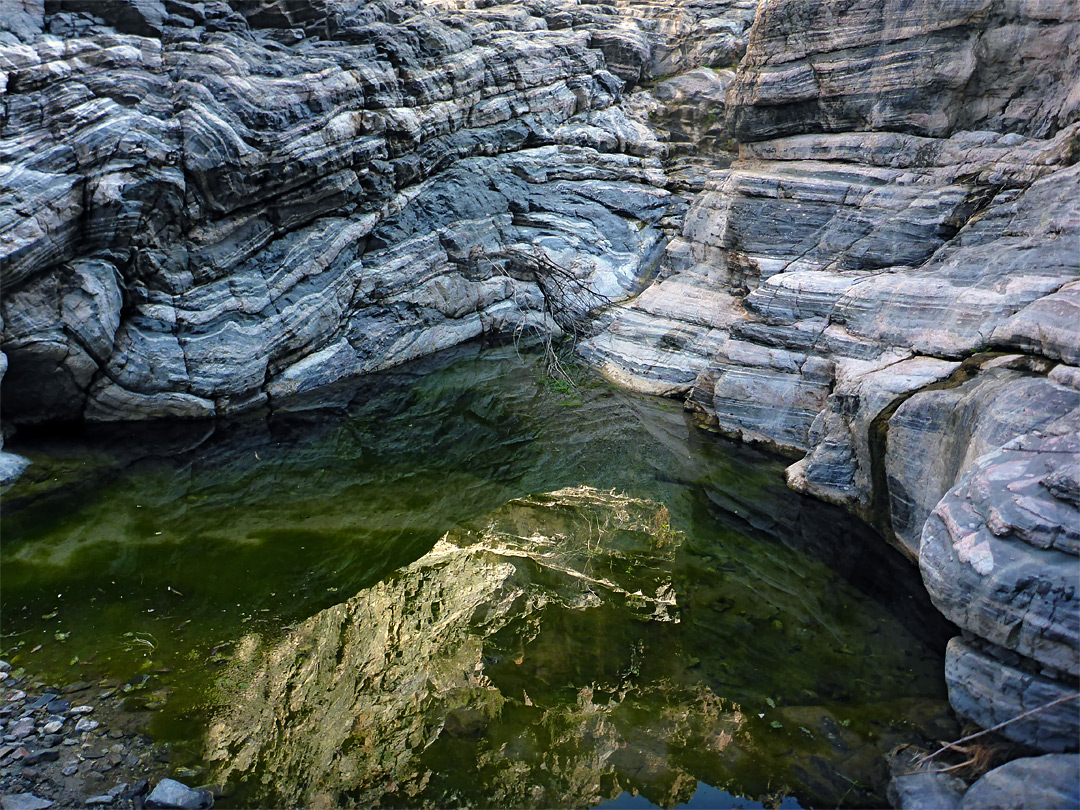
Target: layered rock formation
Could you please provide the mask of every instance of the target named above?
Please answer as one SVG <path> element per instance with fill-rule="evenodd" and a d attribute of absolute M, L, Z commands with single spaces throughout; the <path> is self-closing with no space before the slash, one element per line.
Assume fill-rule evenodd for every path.
<path fill-rule="evenodd" d="M 318 1 L 233 3 L 65 2 L 52 6 L 30 1 L 0 23 L 0 80 L 3 90 L 0 256 L 4 287 L 4 418 L 14 423 L 55 419 L 119 420 L 224 415 L 438 350 L 488 332 L 550 327 L 551 291 L 512 255 L 535 250 L 574 274 L 591 294 L 555 303 L 573 310 L 625 294 L 651 265 L 669 217 L 681 214 L 686 202 L 663 169 L 664 138 L 641 123 L 660 102 L 638 98 L 629 116 L 613 103 L 643 78 L 736 64 L 754 11 L 752 2 L 586 6 L 556 2 L 474 8 L 472 3 Z M 663 92 L 694 102 L 723 92 L 724 78 L 683 78 Z M 676 116 L 672 125 L 683 164 L 710 127 Z"/>
<path fill-rule="evenodd" d="M 1065 0 L 767 1 L 717 0 L 596 5 L 550 0 L 500 6 L 462 0 L 236 0 L 204 3 L 23 0 L 0 20 L 0 256 L 4 419 L 11 422 L 199 417 L 235 413 L 492 332 L 558 329 L 558 314 L 644 291 L 608 314 L 582 354 L 616 380 L 640 390 L 683 397 L 719 430 L 791 454 L 790 484 L 862 515 L 921 564 L 931 595 L 966 635 L 950 646 L 947 676 L 956 710 L 986 726 L 1077 692 L 1078 601 L 1076 433 L 1080 427 L 1080 12 Z M 1035 722 L 1009 724 L 1003 733 L 1048 752 L 1077 748 L 1076 703 L 1063 703 Z M 540 270 L 567 269 L 581 295 L 558 296 Z"/>
<path fill-rule="evenodd" d="M 1080 15 L 1073 4 L 996 2 L 904 3 L 885 1 L 867 3 L 763 3 L 725 104 L 729 131 L 740 143 L 738 161 L 710 176 L 660 263 L 662 280 L 610 316 L 610 325 L 584 349 L 611 377 L 640 390 L 686 397 L 717 429 L 803 458 L 788 469 L 791 486 L 850 508 L 874 524 L 920 564 L 934 603 L 966 633 L 950 645 L 946 674 L 958 713 L 988 727 L 1047 704 L 1052 707 L 1004 728 L 1002 734 L 1045 751 L 1075 750 L 1080 739 L 1076 707 L 1080 621 L 1075 435 L 1080 428 L 1080 242 L 1078 140 L 1080 133 Z"/>

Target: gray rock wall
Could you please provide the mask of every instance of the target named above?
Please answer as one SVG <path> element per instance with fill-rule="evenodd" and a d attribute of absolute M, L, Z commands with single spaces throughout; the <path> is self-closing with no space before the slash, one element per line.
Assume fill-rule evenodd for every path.
<path fill-rule="evenodd" d="M 1075 664 L 1080 646 L 1080 568 L 1074 536 L 1080 520 L 1073 482 L 1078 449 L 1068 443 L 1080 430 L 1080 215 L 1080 147 L 1080 14 L 1074 4 L 952 0 L 943 4 L 882 1 L 855 3 L 764 2 L 725 100 L 728 131 L 740 142 L 737 160 L 712 172 L 665 252 L 658 283 L 611 316 L 611 324 L 583 349 L 610 377 L 642 390 L 683 396 L 722 432 L 773 447 L 800 459 L 788 469 L 790 485 L 860 513 L 920 564 L 933 600 L 966 634 L 950 647 L 947 675 L 953 706 L 964 716 L 988 726 L 1078 689 Z M 1008 736 L 1046 751 L 1075 750 L 1079 741 L 1073 702 L 1042 719 L 1007 726 Z"/>
<path fill-rule="evenodd" d="M 603 297 L 625 297 L 648 267 L 687 200 L 678 190 L 701 180 L 695 159 L 704 133 L 721 129 L 692 111 L 699 100 L 722 96 L 744 47 L 755 4 L 746 0 L 685 4 L 536 2 L 525 4 L 236 0 L 206 4 L 149 0 L 66 0 L 48 5 L 30 2 L 0 20 L 0 87 L 5 95 L 0 130 L 0 274 L 3 280 L 4 418 L 10 423 L 56 419 L 121 420 L 224 415 L 438 350 L 488 332 L 554 328 L 546 316 L 541 286 L 499 257 L 514 249 L 542 250 Z"/>
<path fill-rule="evenodd" d="M 627 301 L 605 313 L 582 355 L 624 386 L 686 399 L 720 430 L 791 454 L 791 486 L 858 512 L 919 561 L 931 595 L 967 636 L 950 648 L 947 677 L 956 710 L 983 724 L 1077 687 L 1076 536 L 1080 518 L 1073 445 L 1080 421 L 1080 10 L 1069 0 L 889 0 L 755 3 L 750 0 L 593 5 L 557 0 L 502 5 L 454 0 L 235 0 L 197 4 L 174 0 L 19 0 L 0 22 L 0 262 L 4 420 L 9 422 L 218 416 L 249 409 L 489 333 L 559 329 L 539 279 L 508 257 L 525 252 L 572 270 L 591 295 L 568 305 L 582 311 L 599 296 Z M 1016 724 L 1013 737 L 1045 750 L 1062 751 L 1072 728 Z"/>

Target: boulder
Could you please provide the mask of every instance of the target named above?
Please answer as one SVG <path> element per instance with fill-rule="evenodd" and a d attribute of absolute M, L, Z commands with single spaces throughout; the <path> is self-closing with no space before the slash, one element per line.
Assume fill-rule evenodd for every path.
<path fill-rule="evenodd" d="M 947 646 L 945 673 L 951 703 L 958 714 L 988 728 L 1008 723 L 997 732 L 1002 736 L 1043 751 L 1063 752 L 1075 749 L 1080 739 L 1080 705 L 1075 682 L 1043 675 L 1020 656 L 988 643 L 953 638 Z M 1014 719 L 1033 712 L 1019 721 Z"/>
<path fill-rule="evenodd" d="M 1038 757 L 1016 759 L 991 771 L 974 783 L 965 794 L 961 806 L 962 810 L 1063 810 L 1080 806 L 1080 756 L 1073 754 L 1051 754 Z"/>
<path fill-rule="evenodd" d="M 1079 414 L 1075 412 L 1044 430 L 1021 437 L 980 458 L 939 503 L 926 523 L 920 549 L 920 563 L 924 580 L 935 604 L 953 623 L 985 640 L 1037 662 L 1040 666 L 1076 678 L 1080 673 L 1076 651 L 1080 634 L 1080 573 L 1077 563 L 1080 541 L 1080 512 L 1076 505 L 1053 494 L 1060 466 L 1069 465 L 1080 450 L 1077 430 Z"/>
<path fill-rule="evenodd" d="M 30 793 L 22 793 L 18 794 L 6 794 L 0 797 L 0 806 L 5 810 L 45 810 L 55 804 L 52 801 L 40 798 Z"/>

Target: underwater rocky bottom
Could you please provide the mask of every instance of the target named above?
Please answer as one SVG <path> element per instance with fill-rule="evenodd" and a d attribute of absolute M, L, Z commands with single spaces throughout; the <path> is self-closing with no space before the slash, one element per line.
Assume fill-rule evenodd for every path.
<path fill-rule="evenodd" d="M 942 672 L 947 626 L 930 605 L 914 567 L 844 512 L 786 490 L 782 461 L 699 430 L 678 403 L 628 394 L 581 371 L 575 387 L 545 377 L 542 358 L 507 347 L 468 346 L 236 422 L 105 426 L 19 433 L 8 446 L 35 462 L 2 501 L 3 658 L 51 683 L 116 679 L 125 686 L 124 711 L 170 751 L 169 769 L 185 783 L 226 785 L 218 806 L 551 807 L 611 806 L 864 807 L 885 805 L 887 752 L 904 743 L 953 738 Z"/>

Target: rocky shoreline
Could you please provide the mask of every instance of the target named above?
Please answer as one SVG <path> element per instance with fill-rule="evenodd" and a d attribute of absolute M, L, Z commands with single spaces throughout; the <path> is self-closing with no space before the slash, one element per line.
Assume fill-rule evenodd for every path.
<path fill-rule="evenodd" d="M 956 711 L 986 727 L 1080 691 L 1080 316 L 1080 94 L 1080 11 L 1069 1 L 953 0 L 617 2 L 602 4 L 544 0 L 505 5 L 469 0 L 298 0 L 23 2 L 0 22 L 0 187 L 1 373 L 6 428 L 38 422 L 204 418 L 275 407 L 286 398 L 492 333 L 557 332 L 599 298 L 623 301 L 602 315 L 581 354 L 624 386 L 683 399 L 718 430 L 790 455 L 789 484 L 862 516 L 919 564 L 935 604 L 962 632 L 950 646 L 945 676 Z M 1080 721 L 1071 703 L 1056 703 L 1051 718 L 1006 726 L 1007 737 L 1056 757 L 1078 749 Z M 19 475 L 21 460 L 1 454 L 0 480 Z M 575 280 L 561 289 L 539 270 L 552 266 Z"/>
<path fill-rule="evenodd" d="M 47 808 L 92 807 L 135 810 L 145 807 L 175 807 L 204 810 L 213 804 L 211 791 L 190 790 L 170 778 L 169 749 L 144 733 L 150 712 L 130 709 L 133 697 L 137 701 L 142 678 L 126 683 L 110 680 L 94 683 L 79 681 L 60 686 L 47 685 L 19 669 L 12 671 L 8 663 L 0 661 L 0 693 L 4 696 L 0 708 L 0 806 L 5 810 L 43 810 Z"/>

